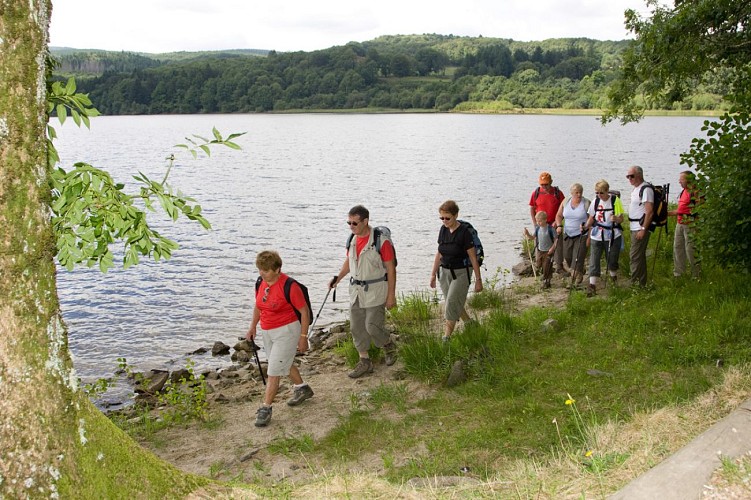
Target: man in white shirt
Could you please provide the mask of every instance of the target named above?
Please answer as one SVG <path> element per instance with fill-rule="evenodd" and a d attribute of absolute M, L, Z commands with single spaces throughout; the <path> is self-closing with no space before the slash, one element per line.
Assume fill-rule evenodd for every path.
<path fill-rule="evenodd" d="M 630 166 L 626 176 L 633 187 L 628 214 L 630 223 L 631 244 L 630 251 L 630 262 L 631 284 L 645 286 L 647 282 L 647 262 L 646 253 L 650 236 L 649 227 L 653 216 L 654 198 L 654 189 L 644 181 L 643 170 L 640 166 Z"/>

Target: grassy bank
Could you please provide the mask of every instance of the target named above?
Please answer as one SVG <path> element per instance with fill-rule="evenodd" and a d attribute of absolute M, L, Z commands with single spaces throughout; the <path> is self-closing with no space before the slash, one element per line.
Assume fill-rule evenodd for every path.
<path fill-rule="evenodd" d="M 381 477 L 398 484 L 415 477 L 470 475 L 483 481 L 484 486 L 472 491 L 523 497 L 533 496 L 554 497 L 571 495 L 604 496 L 667 456 L 747 398 L 751 387 L 748 362 L 751 357 L 751 322 L 745 309 L 751 286 L 745 277 L 719 269 L 705 268 L 702 281 L 672 278 L 669 246 L 663 240 L 657 261 L 649 259 L 656 272 L 648 289 L 611 288 L 608 294 L 589 299 L 581 291 L 572 292 L 565 309 L 534 308 L 517 315 L 509 314 L 517 292 L 494 290 L 498 300 L 482 300 L 493 305 L 482 322 L 468 327 L 448 344 L 441 343 L 438 329 L 431 319 L 437 309 L 428 296 L 404 298 L 394 319 L 402 342 L 400 354 L 408 374 L 440 387 L 434 396 L 416 401 L 399 382 L 384 386 L 364 400 L 354 399 L 351 413 L 338 428 L 321 441 L 296 451 L 324 470 L 353 471 L 375 457 Z M 462 367 L 467 380 L 453 389 L 443 385 L 457 361 Z M 547 329 L 542 322 L 552 318 L 557 324 Z"/>

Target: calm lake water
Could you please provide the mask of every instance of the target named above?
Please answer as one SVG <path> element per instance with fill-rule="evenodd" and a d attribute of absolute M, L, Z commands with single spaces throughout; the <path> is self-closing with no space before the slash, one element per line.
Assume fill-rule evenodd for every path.
<path fill-rule="evenodd" d="M 141 171 L 155 179 L 163 177 L 169 153 L 180 154 L 169 182 L 199 201 L 213 226 L 211 232 L 186 221 L 173 224 L 157 220 L 162 232 L 182 245 L 170 261 L 145 262 L 126 271 L 115 269 L 106 274 L 86 269 L 58 272 L 58 286 L 76 368 L 84 381 L 111 375 L 120 356 L 139 369 L 184 367 L 186 354 L 219 340 L 231 345 L 246 332 L 252 313 L 251 296 L 256 273 L 253 260 L 260 249 L 278 249 L 284 261 L 283 270 L 308 285 L 316 314 L 326 293 L 328 280 L 337 273 L 345 257 L 344 245 L 349 232 L 345 222 L 348 208 L 360 202 L 371 210 L 371 224 L 390 226 L 398 256 L 398 293 L 427 290 L 439 226 L 437 207 L 448 198 L 458 201 L 461 217 L 471 221 L 478 230 L 486 250 L 486 277 L 519 261 L 519 244 L 523 227 L 529 224 L 528 200 L 541 170 L 548 170 L 565 194 L 574 181 L 585 185 L 585 196 L 592 198 L 594 181 L 604 177 L 614 189 L 630 192 L 625 175 L 628 165 L 643 165 L 647 181 L 673 184 L 673 202 L 678 193 L 679 156 L 701 132 L 702 118 L 649 117 L 639 124 L 601 126 L 595 117 L 437 114 L 353 115 L 306 114 L 302 115 L 216 115 L 100 117 L 92 120 L 92 130 L 78 129 L 70 122 L 59 128 L 57 144 L 64 168 L 80 160 L 108 170 L 117 180 L 137 189 L 131 176 Z M 192 133 L 210 137 L 213 125 L 223 133 L 248 132 L 237 140 L 243 151 L 215 148 L 210 158 L 195 159 L 173 146 Z M 326 303 L 318 326 L 346 318 L 346 287 L 342 287 L 337 303 Z M 228 364 L 230 358 L 192 357 L 199 367 Z"/>

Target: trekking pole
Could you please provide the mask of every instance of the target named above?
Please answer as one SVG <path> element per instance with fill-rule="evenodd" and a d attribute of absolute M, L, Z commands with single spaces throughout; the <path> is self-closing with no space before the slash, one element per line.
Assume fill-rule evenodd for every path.
<path fill-rule="evenodd" d="M 579 254 L 581 246 L 581 241 L 585 234 L 585 226 L 583 222 L 580 228 L 580 235 L 578 236 L 578 240 L 575 247 L 574 269 L 572 275 L 571 287 L 570 290 L 573 290 L 575 286 L 575 282 L 577 277 L 578 271 L 578 266 Z"/>
<path fill-rule="evenodd" d="M 523 244 L 526 246 L 528 255 L 532 269 L 535 280 L 537 279 L 535 264 L 533 260 L 532 259 L 531 252 L 529 244 L 529 241 L 524 232 L 523 233 Z"/>
<path fill-rule="evenodd" d="M 262 371 L 261 364 L 258 354 L 260 347 L 255 343 L 254 338 L 248 341 L 252 350 L 253 350 L 255 357 L 256 363 L 258 367 L 260 376 L 261 376 L 264 385 L 266 385 L 266 380 L 264 376 Z M 244 337 L 238 337 L 239 340 L 248 340 Z"/>
<path fill-rule="evenodd" d="M 662 228 L 661 228 L 657 230 L 658 234 L 656 245 L 654 250 L 653 265 L 651 276 L 652 276 L 652 281 L 654 278 L 654 273 L 656 268 L 656 264 L 657 258 L 659 251 L 660 239 L 662 232 Z"/>
<path fill-rule="evenodd" d="M 312 338 L 314 332 L 314 328 L 325 304 L 328 298 L 331 293 L 332 289 L 333 288 L 329 287 L 324 299 L 312 323 L 309 328 L 309 336 Z M 336 279 L 336 276 L 333 278 Z M 334 293 L 335 295 L 335 288 Z"/>

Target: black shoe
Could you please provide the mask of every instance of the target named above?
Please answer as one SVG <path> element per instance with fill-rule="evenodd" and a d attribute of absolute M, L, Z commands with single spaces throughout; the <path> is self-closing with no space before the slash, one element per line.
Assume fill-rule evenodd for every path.
<path fill-rule="evenodd" d="M 262 406 L 257 410 L 257 414 L 255 424 L 256 427 L 265 427 L 270 422 L 272 414 L 272 406 Z"/>

